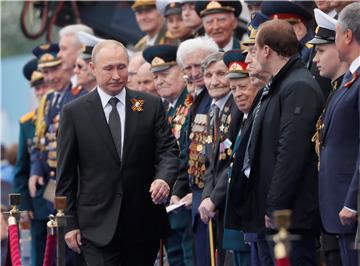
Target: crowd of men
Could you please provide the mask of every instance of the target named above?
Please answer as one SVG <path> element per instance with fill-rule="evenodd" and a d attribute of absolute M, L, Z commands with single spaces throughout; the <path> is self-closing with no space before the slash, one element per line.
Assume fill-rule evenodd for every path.
<path fill-rule="evenodd" d="M 277 229 L 272 214 L 278 210 L 291 210 L 290 247 L 287 251 L 291 265 L 358 265 L 357 247 L 360 240 L 355 237 L 358 226 L 358 186 L 360 158 L 360 78 L 360 2 L 320 1 L 302 3 L 294 1 L 164 1 L 136 0 L 132 6 L 138 25 L 145 35 L 135 46 L 129 59 L 127 48 L 118 41 L 101 39 L 86 25 L 69 25 L 59 31 L 59 43 L 39 45 L 33 49 L 34 58 L 24 66 L 24 73 L 39 100 L 38 108 L 21 118 L 17 162 L 15 168 L 14 191 L 21 194 L 22 221 L 31 222 L 32 246 L 32 265 L 42 265 L 46 239 L 48 214 L 54 213 L 54 195 L 66 196 L 68 220 L 65 238 L 68 248 L 66 253 L 67 265 L 154 265 L 160 246 L 164 249 L 169 266 L 211 266 L 210 246 L 214 245 L 216 250 L 216 265 L 275 265 L 277 257 L 272 238 Z M 251 12 L 251 19 L 246 28 L 238 18 L 245 3 Z M 178 207 L 166 212 L 167 206 Z"/>

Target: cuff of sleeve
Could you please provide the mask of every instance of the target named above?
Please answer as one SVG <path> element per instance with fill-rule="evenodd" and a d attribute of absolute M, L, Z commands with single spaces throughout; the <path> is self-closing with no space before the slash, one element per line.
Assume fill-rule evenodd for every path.
<path fill-rule="evenodd" d="M 357 211 L 352 209 L 345 206 L 344 207 L 345 209 L 351 212 L 356 213 L 357 213 Z"/>

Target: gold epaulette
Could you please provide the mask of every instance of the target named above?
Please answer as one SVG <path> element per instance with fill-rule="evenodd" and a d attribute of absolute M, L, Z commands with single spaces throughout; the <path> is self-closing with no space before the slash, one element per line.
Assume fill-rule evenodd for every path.
<path fill-rule="evenodd" d="M 35 110 L 31 111 L 27 113 L 20 118 L 20 122 L 21 124 L 25 123 L 34 118 L 35 114 Z"/>
<path fill-rule="evenodd" d="M 54 90 L 50 90 L 44 94 L 41 99 L 39 103 L 39 105 L 36 112 L 35 131 L 35 146 L 39 147 L 41 143 L 41 139 L 45 136 L 46 127 L 45 116 L 47 104 L 48 95 L 54 92 L 52 91 Z"/>
<path fill-rule="evenodd" d="M 306 43 L 305 46 L 306 47 L 310 49 L 314 47 L 314 45 L 312 44 Z"/>
<path fill-rule="evenodd" d="M 73 87 L 71 90 L 71 94 L 74 96 L 76 96 L 81 92 L 82 88 L 81 86 L 75 86 L 77 87 Z"/>

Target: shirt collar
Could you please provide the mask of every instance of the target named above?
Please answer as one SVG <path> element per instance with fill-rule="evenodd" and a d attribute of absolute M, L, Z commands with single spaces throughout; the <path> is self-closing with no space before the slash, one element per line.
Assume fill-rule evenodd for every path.
<path fill-rule="evenodd" d="M 148 36 L 147 41 L 147 45 L 150 46 L 151 46 L 155 45 L 155 42 L 159 34 L 159 32 L 157 33 L 151 38 Z"/>
<path fill-rule="evenodd" d="M 120 93 L 114 96 L 112 96 L 108 94 L 102 89 L 99 87 L 97 87 L 97 90 L 99 94 L 101 101 L 103 109 L 108 104 L 109 100 L 113 97 L 115 97 L 119 99 L 120 103 L 125 104 L 126 91 L 125 86 Z"/>
<path fill-rule="evenodd" d="M 360 67 L 360 56 L 358 56 L 351 64 L 349 69 L 352 74 Z"/>
<path fill-rule="evenodd" d="M 217 100 L 213 99 L 212 101 L 212 105 L 213 104 L 217 105 L 220 111 L 220 113 L 223 109 L 227 101 L 230 96 L 231 93 L 230 92 L 221 98 Z"/>
<path fill-rule="evenodd" d="M 223 48 L 219 48 L 221 49 L 225 52 L 231 50 L 232 50 L 233 46 L 233 38 L 232 36 L 230 40 Z"/>

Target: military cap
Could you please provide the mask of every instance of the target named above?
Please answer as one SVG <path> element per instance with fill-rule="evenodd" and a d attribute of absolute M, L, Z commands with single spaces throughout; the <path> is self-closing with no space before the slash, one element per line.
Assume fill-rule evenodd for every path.
<path fill-rule="evenodd" d="M 134 4 L 131 7 L 134 12 L 143 10 L 152 8 L 156 8 L 156 1 L 154 0 L 135 0 Z"/>
<path fill-rule="evenodd" d="M 179 1 L 173 0 L 157 0 L 157 7 L 160 13 L 165 17 L 172 15 L 179 14 L 181 15 L 182 9 L 182 5 Z"/>
<path fill-rule="evenodd" d="M 265 15 L 259 12 L 256 12 L 252 20 L 249 22 L 247 27 L 248 31 L 249 39 L 242 41 L 241 44 L 246 46 L 255 44 L 255 39 L 259 26 L 266 21 L 270 19 Z"/>
<path fill-rule="evenodd" d="M 176 59 L 177 47 L 169 45 L 156 45 L 146 48 L 143 52 L 143 56 L 146 61 L 151 64 L 151 70 L 152 72 L 156 72 L 163 71 L 177 64 Z"/>
<path fill-rule="evenodd" d="M 38 67 L 39 69 L 44 68 L 56 66 L 62 63 L 61 58 L 60 60 L 57 56 L 58 51 L 59 53 L 59 48 L 58 44 L 45 44 L 37 46 L 33 49 L 33 53 L 38 59 Z"/>
<path fill-rule="evenodd" d="M 261 12 L 267 16 L 271 19 L 280 19 L 288 21 L 290 23 L 302 21 L 305 25 L 305 23 L 313 18 L 312 14 L 303 7 L 297 4 L 292 1 L 287 0 L 285 1 L 264 1 L 261 7 Z"/>
<path fill-rule="evenodd" d="M 239 16 L 242 10 L 242 6 L 239 0 L 236 1 L 196 1 L 195 8 L 195 9 L 197 13 L 200 17 L 203 17 L 207 15 L 217 13 L 230 12 L 234 13 L 235 17 Z"/>
<path fill-rule="evenodd" d="M 233 49 L 235 50 L 230 50 L 224 53 L 223 60 L 229 71 L 227 77 L 230 79 L 235 79 L 249 77 L 249 73 L 247 69 L 247 64 L 245 63 L 246 53 L 243 53 L 241 50 L 237 49 Z"/>
<path fill-rule="evenodd" d="M 38 60 L 37 58 L 33 58 L 26 63 L 23 68 L 23 73 L 26 79 L 29 80 L 32 87 L 38 86 L 44 82 L 44 78 L 41 72 L 37 71 Z"/>
<path fill-rule="evenodd" d="M 83 46 L 82 49 L 82 53 L 81 51 L 80 57 L 85 60 L 91 59 L 92 53 L 92 51 L 96 44 L 104 40 L 93 35 L 89 34 L 85 32 L 77 32 L 76 34 Z"/>
<path fill-rule="evenodd" d="M 321 44 L 334 43 L 335 41 L 336 25 L 337 21 L 323 12 L 319 9 L 315 8 L 314 10 L 315 18 L 317 25 L 314 38 L 307 43 L 312 44 Z"/>

